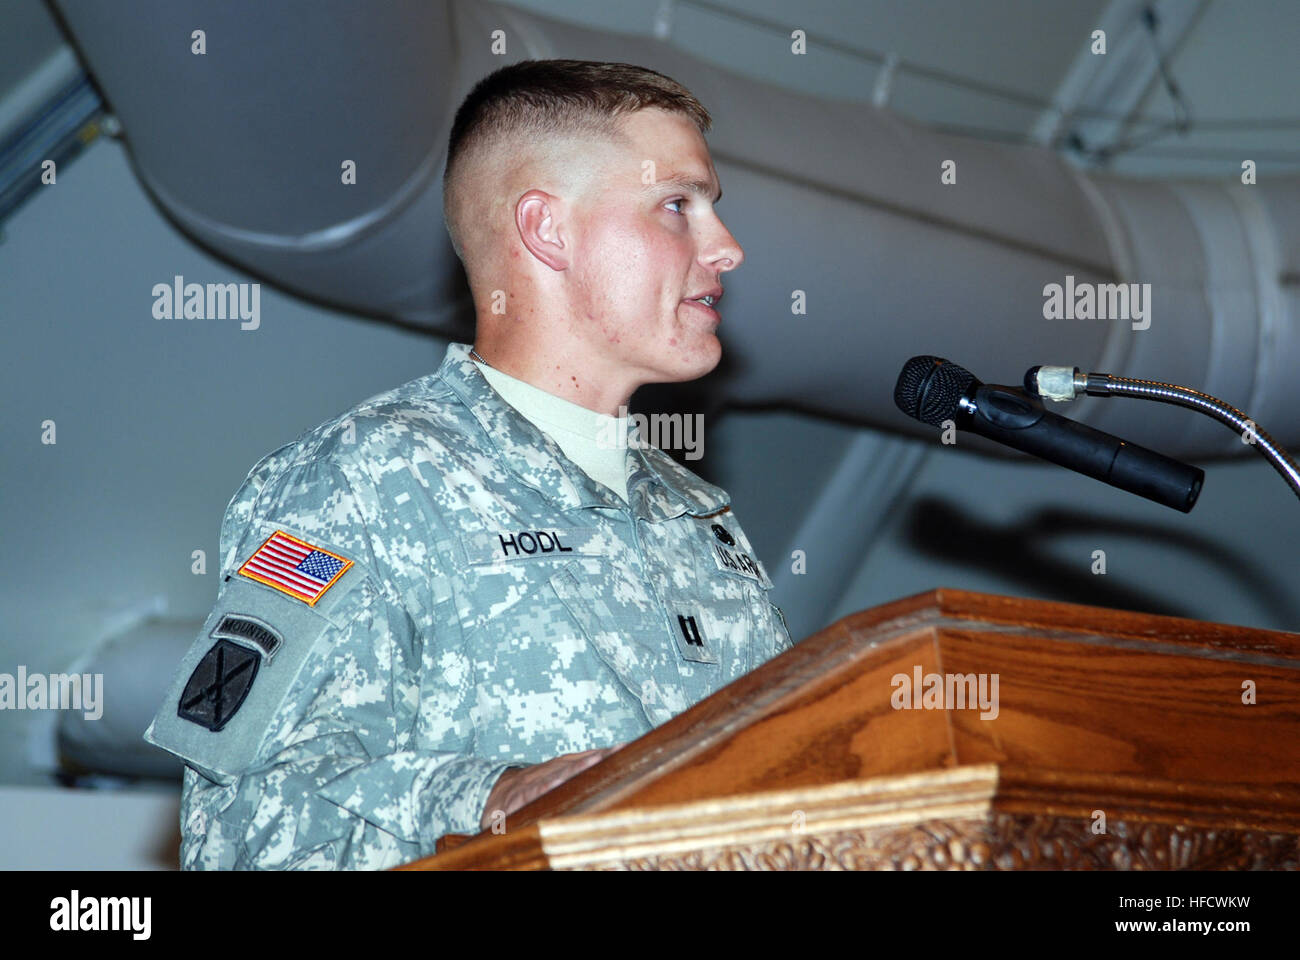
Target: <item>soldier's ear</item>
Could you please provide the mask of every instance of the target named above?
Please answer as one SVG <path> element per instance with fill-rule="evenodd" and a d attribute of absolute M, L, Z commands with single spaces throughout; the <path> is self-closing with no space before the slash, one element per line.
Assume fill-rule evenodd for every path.
<path fill-rule="evenodd" d="M 521 196 L 515 207 L 515 225 L 523 245 L 536 259 L 556 271 L 562 271 L 570 267 L 573 250 L 570 225 L 568 221 L 569 206 L 559 197 L 533 188 Z"/>

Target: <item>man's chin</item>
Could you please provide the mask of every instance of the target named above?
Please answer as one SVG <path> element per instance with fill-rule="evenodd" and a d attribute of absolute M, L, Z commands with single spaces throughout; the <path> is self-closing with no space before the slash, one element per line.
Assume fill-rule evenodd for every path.
<path fill-rule="evenodd" d="M 691 361 L 685 361 L 671 368 L 661 367 L 647 372 L 648 376 L 642 383 L 647 384 L 665 384 L 689 382 L 702 378 L 716 369 L 720 361 L 720 351 L 712 355 L 711 359 L 699 359 Z"/>
<path fill-rule="evenodd" d="M 684 359 L 686 368 L 678 380 L 685 381 L 698 379 L 712 372 L 720 364 L 722 353 L 721 343 L 716 334 L 709 332 L 698 337 L 694 350 Z"/>

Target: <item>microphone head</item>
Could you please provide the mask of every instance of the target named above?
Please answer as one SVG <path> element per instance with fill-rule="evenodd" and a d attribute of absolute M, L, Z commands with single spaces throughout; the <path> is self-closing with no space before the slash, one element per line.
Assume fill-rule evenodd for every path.
<path fill-rule="evenodd" d="M 897 382 L 894 395 L 895 403 L 903 413 L 926 424 L 938 427 L 946 420 L 955 419 L 960 398 L 977 378 L 964 368 L 941 358 L 930 356 L 914 356 L 904 365 Z"/>

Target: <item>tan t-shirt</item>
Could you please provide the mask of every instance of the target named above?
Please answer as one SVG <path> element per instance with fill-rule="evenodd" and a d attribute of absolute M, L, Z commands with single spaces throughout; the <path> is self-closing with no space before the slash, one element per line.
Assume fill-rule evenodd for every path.
<path fill-rule="evenodd" d="M 626 446 L 614 446 L 607 441 L 611 437 L 625 438 L 627 434 L 627 417 L 616 418 L 586 408 L 557 396 L 475 360 L 477 367 L 496 392 L 523 416 L 555 441 L 564 454 L 592 478 L 610 489 L 626 502 L 626 459 L 628 452 Z"/>

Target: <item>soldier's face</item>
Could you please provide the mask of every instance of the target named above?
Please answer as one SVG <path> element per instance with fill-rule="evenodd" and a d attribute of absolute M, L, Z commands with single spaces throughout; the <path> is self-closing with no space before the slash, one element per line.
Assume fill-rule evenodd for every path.
<path fill-rule="evenodd" d="M 652 107 L 622 117 L 622 129 L 630 142 L 615 146 L 588 201 L 577 212 L 581 226 L 572 301 L 581 314 L 572 318 L 599 365 L 632 377 L 638 384 L 691 380 L 712 371 L 721 357 L 721 346 L 716 335 L 721 313 L 693 299 L 723 286 L 722 275 L 740 265 L 744 252 L 715 212 L 714 205 L 721 189 L 703 137 L 687 118 Z"/>

